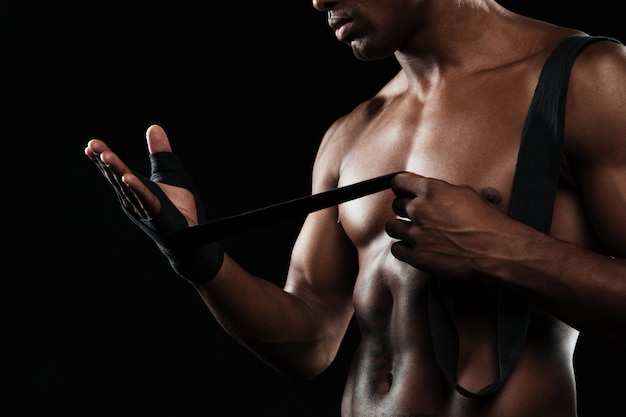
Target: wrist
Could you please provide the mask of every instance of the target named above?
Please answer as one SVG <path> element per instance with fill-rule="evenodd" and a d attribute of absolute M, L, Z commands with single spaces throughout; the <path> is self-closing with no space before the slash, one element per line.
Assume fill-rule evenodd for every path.
<path fill-rule="evenodd" d="M 224 252 L 220 244 L 214 242 L 195 247 L 173 248 L 161 248 L 161 250 L 168 259 L 171 266 L 178 275 L 195 285 L 203 284 L 212 280 L 217 274 L 223 265 L 224 259 Z"/>

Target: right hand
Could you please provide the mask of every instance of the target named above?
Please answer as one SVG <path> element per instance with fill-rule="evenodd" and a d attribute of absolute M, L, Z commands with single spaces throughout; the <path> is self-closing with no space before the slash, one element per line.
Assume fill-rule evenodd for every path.
<path fill-rule="evenodd" d="M 167 233 L 179 231 L 206 221 L 200 198 L 191 178 L 187 175 L 178 158 L 172 151 L 168 137 L 160 126 L 152 125 L 147 129 L 146 136 L 151 162 L 151 175 L 149 179 L 135 173 L 102 141 L 95 139 L 89 140 L 85 153 L 97 166 L 114 189 L 128 217 L 155 242 L 161 251 L 168 259 L 174 270 L 181 276 L 194 284 L 204 283 L 212 279 L 218 272 L 222 264 L 224 255 L 220 245 L 214 242 L 198 246 L 182 245 L 173 245 Z"/>
<path fill-rule="evenodd" d="M 155 195 L 119 157 L 102 141 L 98 139 L 93 139 L 88 142 L 85 153 L 97 166 L 115 191 L 122 205 L 128 210 L 134 213 L 139 218 L 146 220 L 157 216 L 161 208 L 161 203 Z M 193 192 L 185 188 L 157 182 L 158 186 L 172 203 L 186 219 L 189 226 L 196 226 L 199 222 Z M 172 152 L 170 142 L 163 128 L 157 125 L 151 125 L 146 132 L 146 139 L 149 152 L 153 154 L 160 152 Z"/>

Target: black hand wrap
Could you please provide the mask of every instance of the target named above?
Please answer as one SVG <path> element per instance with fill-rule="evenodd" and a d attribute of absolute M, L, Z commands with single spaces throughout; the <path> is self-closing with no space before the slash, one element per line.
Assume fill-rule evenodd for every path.
<path fill-rule="evenodd" d="M 165 236 L 171 232 L 187 229 L 188 225 L 185 218 L 158 186 L 156 182 L 184 188 L 193 193 L 198 217 L 199 225 L 207 221 L 202 204 L 193 181 L 184 169 L 177 155 L 170 152 L 161 152 L 150 155 L 151 173 L 150 180 L 135 172 L 134 173 L 150 190 L 159 199 L 161 207 L 158 215 L 150 219 L 141 219 L 124 205 L 123 208 L 128 217 L 156 243 L 162 253 L 166 256 L 175 272 L 192 284 L 200 284 L 210 281 L 218 272 L 223 262 L 224 253 L 220 245 L 214 242 L 201 245 L 187 245 L 178 241 L 175 245 Z"/>

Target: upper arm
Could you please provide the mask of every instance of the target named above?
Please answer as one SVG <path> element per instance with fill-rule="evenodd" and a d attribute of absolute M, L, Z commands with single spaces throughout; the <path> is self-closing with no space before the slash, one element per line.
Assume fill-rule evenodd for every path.
<path fill-rule="evenodd" d="M 293 248 L 285 290 L 295 295 L 308 306 L 320 328 L 326 336 L 330 335 L 338 343 L 341 339 L 353 315 L 352 292 L 358 269 L 356 249 L 345 233 L 338 219 L 338 210 L 335 206 L 311 213 L 307 216 Z M 318 151 L 313 170 L 312 192 L 317 193 L 337 188 L 339 172 L 343 152 L 338 140 L 339 135 L 337 127 L 340 122 L 336 122 L 326 134 Z"/>
<path fill-rule="evenodd" d="M 589 217 L 600 240 L 609 252 L 615 256 L 626 257 L 626 47 L 609 42 L 599 42 L 590 46 L 582 52 L 573 68 L 568 93 L 565 138 L 565 148 L 576 175 Z"/>

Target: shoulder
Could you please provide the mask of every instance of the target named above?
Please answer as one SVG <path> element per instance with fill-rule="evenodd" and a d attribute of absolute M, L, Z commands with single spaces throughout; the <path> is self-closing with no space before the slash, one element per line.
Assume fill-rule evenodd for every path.
<path fill-rule="evenodd" d="M 610 41 L 598 41 L 589 45 L 581 51 L 574 64 L 571 71 L 567 98 L 566 111 L 565 146 L 579 155 L 583 156 L 592 149 L 599 153 L 610 153 L 615 150 L 617 145 L 623 147 L 626 140 L 626 48 L 622 44 Z"/>
<path fill-rule="evenodd" d="M 573 65 L 570 80 L 570 93 L 594 94 L 608 93 L 609 97 L 620 93 L 613 91 L 613 86 L 621 87 L 626 79 L 626 47 L 622 44 L 614 41 L 606 40 L 598 40 L 588 45 L 580 52 Z"/>
<path fill-rule="evenodd" d="M 603 105 L 613 100 L 620 102 L 626 100 L 626 55 L 626 47 L 618 42 L 600 40 L 590 44 L 580 52 L 574 63 L 571 72 L 568 96 L 572 98 L 573 105 L 587 103 L 586 107 L 590 110 L 611 110 L 609 108 L 589 106 L 596 103 L 588 101 L 593 98 L 599 105 Z"/>
<path fill-rule="evenodd" d="M 325 133 L 318 149 L 313 168 L 313 192 L 320 192 L 337 186 L 341 172 L 342 163 L 346 157 L 359 143 L 359 139 L 363 137 L 390 100 L 402 89 L 403 77 L 398 74 L 378 92 L 371 98 L 356 105 L 352 111 L 341 116 L 332 123 Z"/>

